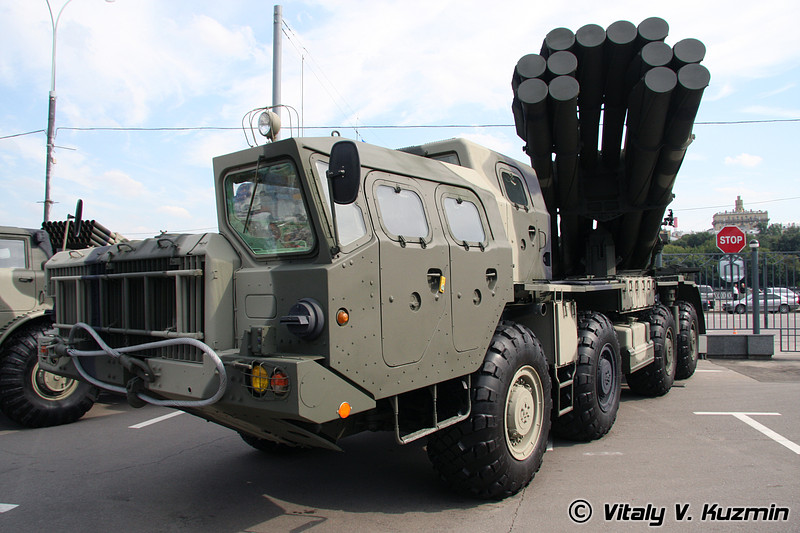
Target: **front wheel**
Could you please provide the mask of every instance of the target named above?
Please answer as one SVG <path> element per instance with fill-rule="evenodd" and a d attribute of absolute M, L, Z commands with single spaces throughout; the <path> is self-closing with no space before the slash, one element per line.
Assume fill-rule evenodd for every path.
<path fill-rule="evenodd" d="M 467 420 L 431 435 L 427 446 L 429 458 L 444 481 L 457 492 L 482 499 L 501 499 L 516 493 L 529 484 L 541 465 L 547 443 L 552 408 L 551 385 L 547 364 L 540 343 L 528 328 L 512 322 L 502 322 L 497 328 L 480 370 L 473 375 L 471 396 L 472 412 Z"/>
<path fill-rule="evenodd" d="M 735 313 L 738 314 L 743 314 L 746 312 L 746 308 L 744 304 L 737 304 L 735 308 Z"/>
<path fill-rule="evenodd" d="M 89 384 L 63 377 L 44 371 L 39 367 L 37 337 L 50 327 L 46 323 L 28 327 L 17 333 L 9 340 L 0 360 L 0 410 L 12 420 L 23 426 L 32 428 L 51 426 L 70 423 L 79 419 L 91 408 L 98 396 L 98 390 Z"/>

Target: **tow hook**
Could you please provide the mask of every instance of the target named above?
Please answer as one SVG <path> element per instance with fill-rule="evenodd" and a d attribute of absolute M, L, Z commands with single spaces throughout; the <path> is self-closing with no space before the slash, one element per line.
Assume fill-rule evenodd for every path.
<path fill-rule="evenodd" d="M 119 358 L 119 359 L 124 368 L 135 374 L 139 378 L 149 383 L 153 383 L 155 381 L 155 377 L 147 364 L 140 359 L 123 354 Z"/>
<path fill-rule="evenodd" d="M 144 382 L 151 383 L 155 381 L 155 377 L 146 362 L 140 359 L 123 354 L 121 354 L 119 358 L 121 365 L 135 375 L 126 383 L 126 395 L 128 404 L 134 408 L 139 408 L 144 407 L 148 403 L 139 397 L 139 394 L 146 392 Z"/>

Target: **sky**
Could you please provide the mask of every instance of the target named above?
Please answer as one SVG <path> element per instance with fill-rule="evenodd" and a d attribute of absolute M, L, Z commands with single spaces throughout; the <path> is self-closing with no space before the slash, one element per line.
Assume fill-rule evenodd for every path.
<path fill-rule="evenodd" d="M 711 229 L 713 213 L 733 209 L 737 195 L 743 197 L 745 209 L 768 210 L 771 223 L 800 223 L 800 173 L 796 163 L 800 150 L 800 5 L 797 0 L 644 2 L 631 0 L 553 2 L 445 0 L 314 0 L 283 2 L 282 101 L 297 113 L 283 112 L 283 136 L 328 136 L 334 128 L 346 137 L 394 149 L 452 137 L 465 137 L 529 164 L 512 124 L 510 78 L 517 60 L 527 53 L 538 53 L 545 35 L 557 26 L 576 30 L 591 22 L 605 28 L 619 19 L 638 23 L 655 15 L 669 22 L 668 45 L 689 37 L 701 40 L 708 50 L 702 63 L 712 73 L 694 127 L 695 138 L 679 173 L 672 205 L 681 232 Z M 63 10 L 57 26 L 56 91 L 56 148 L 52 179 L 52 220 L 64 220 L 81 197 L 84 216 L 134 240 L 164 231 L 197 233 L 216 230 L 212 157 L 248 147 L 240 124 L 247 111 L 272 104 L 273 2 L 250 0 L 72 0 Z M 43 211 L 48 95 L 51 79 L 53 29 L 46 0 L 0 0 L 0 225 L 41 227 Z M 54 18 L 65 4 L 64 0 L 50 0 Z M 195 128 L 177 131 L 158 128 Z"/>

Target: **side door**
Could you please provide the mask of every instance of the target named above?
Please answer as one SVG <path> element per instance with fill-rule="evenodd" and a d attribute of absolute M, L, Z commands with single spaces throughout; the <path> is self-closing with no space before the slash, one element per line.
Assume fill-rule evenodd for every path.
<path fill-rule="evenodd" d="M 381 333 L 384 362 L 391 367 L 420 362 L 427 354 L 442 353 L 452 349 L 449 295 L 448 247 L 437 217 L 430 215 L 436 211 L 432 201 L 435 190 L 435 184 L 421 180 L 374 171 L 366 177 L 366 190 L 376 234 L 379 240 Z"/>
<path fill-rule="evenodd" d="M 550 254 L 551 246 L 549 241 L 550 225 L 550 218 L 544 205 L 534 205 L 534 200 L 519 170 L 503 162 L 497 165 L 497 177 L 504 195 L 510 201 L 509 212 L 505 215 L 509 218 L 515 234 L 508 236 L 514 246 L 514 259 L 519 268 L 519 272 L 522 277 L 519 281 L 549 279 L 551 275 Z"/>
<path fill-rule="evenodd" d="M 11 236 L 5 235 L 0 238 L 0 328 L 5 326 L 18 315 L 32 310 L 38 305 L 37 288 L 37 274 L 31 267 L 30 239 L 22 236 Z"/>
<path fill-rule="evenodd" d="M 504 305 L 503 301 L 495 293 L 500 274 L 508 276 L 507 269 L 498 272 L 499 266 L 508 262 L 508 249 L 499 249 L 491 235 L 483 206 L 475 194 L 466 189 L 441 184 L 437 189 L 437 203 L 449 245 L 450 261 L 450 286 L 453 341 L 456 351 L 463 352 L 480 348 L 482 351 L 488 345 Z"/>

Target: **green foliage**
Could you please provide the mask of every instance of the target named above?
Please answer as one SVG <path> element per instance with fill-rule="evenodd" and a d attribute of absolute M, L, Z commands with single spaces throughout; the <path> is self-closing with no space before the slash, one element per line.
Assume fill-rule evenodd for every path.
<path fill-rule="evenodd" d="M 780 286 L 796 288 L 800 283 L 800 226 L 785 226 L 781 224 L 761 224 L 757 235 L 747 235 L 748 243 L 755 238 L 759 241 L 760 277 L 764 286 Z M 718 262 L 723 255 L 716 245 L 716 234 L 711 231 L 686 234 L 666 245 L 663 250 L 665 265 L 674 265 L 696 269 L 699 282 L 721 287 L 718 274 Z M 752 253 L 748 247 L 739 254 L 748 265 Z"/>
<path fill-rule="evenodd" d="M 759 224 L 759 231 L 757 235 L 747 237 L 748 243 L 755 237 L 759 242 L 761 251 L 792 252 L 800 251 L 800 226 L 795 225 L 787 226 L 780 224 Z M 716 245 L 716 234 L 712 232 L 699 232 L 685 234 L 665 246 L 664 253 L 718 253 L 719 250 Z"/>
<path fill-rule="evenodd" d="M 716 234 L 707 232 L 692 233 L 685 234 L 678 239 L 673 241 L 665 246 L 664 253 L 714 253 L 719 251 L 716 245 Z"/>

